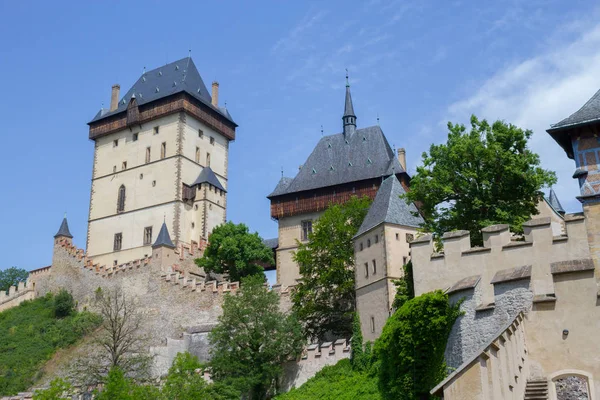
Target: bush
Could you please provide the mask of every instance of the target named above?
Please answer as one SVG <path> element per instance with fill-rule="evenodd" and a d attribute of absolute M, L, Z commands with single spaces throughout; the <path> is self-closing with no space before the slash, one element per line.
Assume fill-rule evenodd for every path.
<path fill-rule="evenodd" d="M 369 400 L 377 400 L 381 399 L 377 384 L 377 377 L 366 372 L 353 369 L 349 359 L 344 359 L 332 366 L 326 366 L 312 378 L 299 388 L 290 390 L 289 392 L 276 397 L 277 400 Z"/>
<path fill-rule="evenodd" d="M 39 390 L 34 393 L 33 400 L 47 400 L 72 399 L 72 386 L 67 382 L 61 378 L 57 378 L 51 382 L 50 387 L 44 390 Z"/>
<path fill-rule="evenodd" d="M 54 299 L 53 305 L 54 315 L 58 318 L 63 318 L 72 314 L 75 310 L 75 304 L 74 300 L 72 296 L 69 292 L 64 289 L 61 289 Z"/>
<path fill-rule="evenodd" d="M 388 320 L 379 339 L 375 343 L 375 356 L 378 361 L 379 386 L 384 399 L 404 400 L 425 399 L 430 398 L 429 391 L 446 376 L 446 365 L 444 359 L 444 353 L 449 333 L 456 319 L 460 314 L 459 305 L 450 305 L 447 295 L 440 291 L 435 291 L 407 300 Z"/>

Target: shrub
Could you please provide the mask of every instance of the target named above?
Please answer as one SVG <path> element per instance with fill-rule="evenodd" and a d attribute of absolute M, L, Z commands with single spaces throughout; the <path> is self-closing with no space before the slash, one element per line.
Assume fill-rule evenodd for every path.
<path fill-rule="evenodd" d="M 72 314 L 75 310 L 75 304 L 74 300 L 72 296 L 69 292 L 64 289 L 61 289 L 54 299 L 53 305 L 54 315 L 58 318 L 63 318 Z"/>

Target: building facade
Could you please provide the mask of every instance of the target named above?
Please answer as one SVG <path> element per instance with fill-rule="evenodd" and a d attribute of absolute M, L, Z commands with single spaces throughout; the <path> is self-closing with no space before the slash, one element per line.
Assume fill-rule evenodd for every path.
<path fill-rule="evenodd" d="M 205 242 L 213 228 L 225 221 L 227 201 L 228 151 L 230 142 L 235 139 L 235 125 L 227 109 L 218 106 L 218 83 L 214 82 L 209 93 L 192 59 L 188 57 L 144 73 L 121 99 L 118 85 L 113 86 L 110 110 L 102 109 L 89 124 L 89 138 L 94 141 L 94 155 L 88 226 L 87 253 L 101 264 L 114 265 L 149 255 L 162 223 L 166 223 L 176 245 Z"/>
<path fill-rule="evenodd" d="M 286 286 L 295 285 L 300 275 L 298 266 L 293 260 L 293 253 L 298 249 L 298 242 L 307 241 L 313 224 L 330 204 L 343 204 L 354 196 L 365 196 L 374 199 L 383 180 L 394 174 L 403 187 L 408 188 L 409 177 L 406 172 L 405 149 L 399 149 L 397 158 L 380 127 L 357 128 L 357 118 L 354 111 L 349 83 L 346 88 L 344 113 L 342 117 L 343 129 L 342 133 L 322 137 L 294 178 L 282 177 L 274 190 L 268 197 L 271 202 L 271 217 L 278 221 L 278 236 L 276 254 L 277 283 Z"/>

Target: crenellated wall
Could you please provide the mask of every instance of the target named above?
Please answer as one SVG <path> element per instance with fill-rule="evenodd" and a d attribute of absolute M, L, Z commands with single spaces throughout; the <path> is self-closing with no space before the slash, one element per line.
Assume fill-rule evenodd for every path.
<path fill-rule="evenodd" d="M 19 305 L 24 301 L 28 300 L 32 300 L 35 296 L 34 288 L 33 287 L 34 285 L 29 279 L 25 282 L 19 282 L 17 287 L 11 286 L 7 292 L 0 291 L 0 312 L 5 310 Z"/>

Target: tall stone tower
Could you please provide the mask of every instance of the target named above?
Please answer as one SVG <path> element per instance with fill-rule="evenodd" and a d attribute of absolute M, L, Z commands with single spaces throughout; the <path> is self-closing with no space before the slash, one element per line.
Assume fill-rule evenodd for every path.
<path fill-rule="evenodd" d="M 113 85 L 110 108 L 100 110 L 89 124 L 89 137 L 95 143 L 87 242 L 87 254 L 100 264 L 109 265 L 143 257 L 152 253 L 152 247 L 164 222 L 170 233 L 175 245 L 205 241 L 214 227 L 224 222 L 226 217 L 229 142 L 235 139 L 235 130 L 237 126 L 226 109 L 218 106 L 218 82 L 213 82 L 211 95 L 207 89 L 192 59 L 188 57 L 144 73 L 123 97 L 119 96 L 120 85 Z"/>

